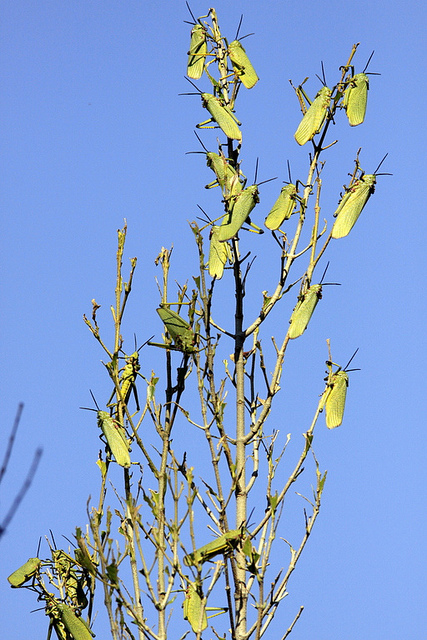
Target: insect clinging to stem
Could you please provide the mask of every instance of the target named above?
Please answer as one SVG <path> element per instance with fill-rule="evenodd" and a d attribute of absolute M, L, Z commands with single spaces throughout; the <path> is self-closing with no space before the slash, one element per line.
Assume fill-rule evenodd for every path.
<path fill-rule="evenodd" d="M 356 350 L 346 365 L 343 369 L 329 360 L 326 362 L 329 372 L 327 379 L 327 388 L 325 391 L 325 408 L 326 426 L 330 429 L 336 428 L 342 424 L 346 398 L 347 388 L 349 384 L 348 372 L 360 369 L 347 369 L 359 350 Z M 332 370 L 332 365 L 339 367 L 334 373 Z"/>
<path fill-rule="evenodd" d="M 319 91 L 301 121 L 294 135 L 295 139 L 299 145 L 303 145 L 314 137 L 321 130 L 327 115 L 332 93 L 332 92 L 327 86 L 323 86 Z"/>
<path fill-rule="evenodd" d="M 91 392 L 92 397 L 97 409 L 92 409 L 84 407 L 82 408 L 97 412 L 98 425 L 106 439 L 108 447 L 118 464 L 124 468 L 130 468 L 131 462 L 129 453 L 130 449 L 130 445 L 126 435 L 126 430 L 114 417 L 107 412 L 99 409 L 92 391 Z"/>
<path fill-rule="evenodd" d="M 277 230 L 285 220 L 289 219 L 295 209 L 298 198 L 298 180 L 297 185 L 293 184 L 290 173 L 290 166 L 288 161 L 289 182 L 282 189 L 275 203 L 266 218 L 264 223 L 267 228 L 271 230 Z"/>
<path fill-rule="evenodd" d="M 386 154 L 373 174 L 366 174 L 362 173 L 360 177 L 350 184 L 342 197 L 334 214 L 335 220 L 332 230 L 332 238 L 337 239 L 347 236 L 355 224 L 368 200 L 375 190 L 376 179 L 378 175 L 392 175 L 387 173 L 383 173 L 379 174 L 378 171 L 388 154 Z M 356 159 L 356 170 L 359 162 Z"/>
<path fill-rule="evenodd" d="M 369 78 L 366 70 L 375 51 L 373 51 L 362 73 L 354 74 L 354 70 L 352 67 L 352 75 L 347 81 L 347 86 L 345 90 L 342 105 L 346 111 L 350 126 L 357 126 L 364 122 L 365 118 L 369 85 Z M 368 75 L 378 75 L 380 74 L 371 72 Z"/>
<path fill-rule="evenodd" d="M 288 336 L 290 339 L 294 339 L 302 335 L 306 329 L 310 320 L 319 301 L 322 297 L 322 287 L 328 285 L 339 285 L 339 283 L 323 283 L 323 279 L 329 266 L 329 262 L 325 269 L 319 284 L 314 284 L 303 290 L 299 297 L 290 319 L 290 325 L 288 331 Z"/>

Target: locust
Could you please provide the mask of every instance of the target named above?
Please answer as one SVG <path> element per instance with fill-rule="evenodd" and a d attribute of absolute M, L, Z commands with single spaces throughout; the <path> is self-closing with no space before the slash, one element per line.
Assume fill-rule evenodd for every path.
<path fill-rule="evenodd" d="M 329 263 L 326 267 L 320 283 L 318 284 L 314 284 L 304 290 L 300 295 L 297 303 L 290 318 L 290 326 L 288 330 L 288 336 L 290 339 L 294 339 L 302 335 L 306 329 L 310 320 L 319 301 L 322 297 L 322 288 L 326 285 L 338 285 L 338 283 L 323 283 L 323 279 L 326 273 Z"/>
<path fill-rule="evenodd" d="M 210 560 L 220 554 L 226 554 L 237 548 L 242 541 L 244 534 L 244 528 L 237 529 L 228 531 L 209 543 L 201 547 L 192 553 L 188 554 L 184 557 L 184 564 L 187 566 L 198 566 L 203 563 Z"/>
<path fill-rule="evenodd" d="M 220 226 L 213 225 L 210 234 L 210 244 L 208 266 L 209 275 L 213 278 L 220 279 L 222 278 L 224 267 L 227 261 L 232 259 L 230 247 L 228 242 L 222 242 L 219 240 Z"/>
<path fill-rule="evenodd" d="M 107 441 L 109 448 L 117 463 L 124 468 L 130 468 L 131 462 L 129 452 L 130 448 L 128 440 L 126 436 L 126 432 L 123 426 L 107 412 L 98 410 L 97 412 L 98 424 Z"/>
<path fill-rule="evenodd" d="M 30 558 L 20 567 L 11 574 L 7 578 L 12 588 L 16 588 L 20 587 L 31 578 L 36 574 L 39 569 L 42 562 L 39 558 L 35 557 L 34 558 Z"/>
<path fill-rule="evenodd" d="M 195 24 L 192 29 L 191 34 L 190 48 L 188 53 L 187 74 L 192 79 L 198 79 L 202 76 L 207 52 L 207 30 L 202 24 Z"/>
<path fill-rule="evenodd" d="M 347 390 L 349 382 L 348 372 L 357 370 L 359 369 L 348 369 L 348 367 L 358 351 L 358 348 L 352 356 L 344 369 L 339 368 L 333 374 L 332 369 L 332 365 L 339 366 L 329 361 L 326 363 L 329 369 L 329 375 L 327 379 L 327 386 L 325 404 L 326 426 L 330 429 L 336 428 L 342 424 L 346 398 Z"/>
<path fill-rule="evenodd" d="M 233 40 L 228 46 L 228 52 L 234 71 L 244 86 L 248 89 L 252 88 L 257 83 L 259 79 L 254 68 L 249 59 L 244 48 L 239 40 Z"/>
<path fill-rule="evenodd" d="M 348 187 L 342 197 L 334 214 L 335 220 L 332 230 L 332 238 L 337 239 L 347 236 L 355 224 L 373 192 L 374 194 L 377 175 L 391 175 L 389 174 L 377 174 L 378 170 L 388 154 L 386 154 L 373 174 L 363 174 Z"/>
<path fill-rule="evenodd" d="M 327 115 L 332 93 L 326 85 L 320 89 L 312 103 L 303 117 L 294 135 L 295 139 L 299 145 L 303 145 L 314 137 L 314 135 L 320 132 L 321 130 Z"/>
<path fill-rule="evenodd" d="M 185 320 L 177 313 L 164 304 L 157 309 L 157 311 L 173 341 L 176 349 L 185 353 L 191 353 L 194 351 L 197 340 L 197 335 L 192 329 L 189 323 Z M 164 345 L 158 345 L 163 347 Z"/>
<path fill-rule="evenodd" d="M 183 614 L 184 620 L 188 620 L 192 628 L 195 633 L 205 630 L 208 627 L 206 611 L 202 602 L 202 598 L 199 591 L 193 583 L 189 583 L 185 593 L 186 594 L 183 606 Z"/>
<path fill-rule="evenodd" d="M 373 51 L 362 73 L 355 74 L 353 69 L 351 78 L 347 82 L 347 86 L 344 92 L 344 96 L 342 106 L 345 108 L 348 119 L 351 126 L 357 126 L 364 122 L 366 112 L 368 92 L 369 88 L 369 77 L 365 72 L 373 55 Z M 379 75 L 374 73 L 370 73 L 370 75 Z"/>
<path fill-rule="evenodd" d="M 221 99 L 209 93 L 202 93 L 201 95 L 203 107 L 207 109 L 212 118 L 197 125 L 197 128 L 209 128 L 209 123 L 213 121 L 216 122 L 223 132 L 228 138 L 241 141 L 242 134 L 238 126 L 242 124 L 236 117 L 228 105 Z"/>

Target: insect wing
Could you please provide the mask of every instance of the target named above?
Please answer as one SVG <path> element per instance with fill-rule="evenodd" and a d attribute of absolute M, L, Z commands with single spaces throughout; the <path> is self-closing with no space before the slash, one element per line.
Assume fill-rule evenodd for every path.
<path fill-rule="evenodd" d="M 296 186 L 291 183 L 283 187 L 279 196 L 265 220 L 265 226 L 271 230 L 277 230 L 285 220 L 289 219 L 296 205 L 295 197 L 296 193 Z"/>
<path fill-rule="evenodd" d="M 365 174 L 362 178 L 355 183 L 344 195 L 338 206 L 337 210 L 334 214 L 336 217 L 332 230 L 332 238 L 338 239 L 347 236 L 353 227 L 361 213 L 369 198 L 375 189 L 376 177 L 374 174 Z"/>
<path fill-rule="evenodd" d="M 333 374 L 330 384 L 330 390 L 326 400 L 326 424 L 329 429 L 335 428 L 341 425 L 342 423 L 345 406 L 346 396 L 349 378 L 344 369 Z"/>
<path fill-rule="evenodd" d="M 131 463 L 129 452 L 129 445 L 124 428 L 105 411 L 98 411 L 98 424 L 102 431 L 107 441 L 109 447 L 117 463 L 124 468 L 130 467 Z"/>
<path fill-rule="evenodd" d="M 186 591 L 186 595 L 184 603 L 184 619 L 188 620 L 194 632 L 202 631 L 208 627 L 206 612 L 202 604 L 202 600 L 197 590 L 191 583 Z"/>
<path fill-rule="evenodd" d="M 209 275 L 221 280 L 227 259 L 231 259 L 231 255 L 230 248 L 227 242 L 220 242 L 218 237 L 220 229 L 219 226 L 213 226 L 211 230 L 210 244 L 208 268 L 209 270 Z"/>
<path fill-rule="evenodd" d="M 242 529 L 235 529 L 223 534 L 214 540 L 198 549 L 194 552 L 189 554 L 184 557 L 184 563 L 188 566 L 196 566 L 222 553 L 225 553 L 228 549 L 236 547 L 242 535 Z"/>
<path fill-rule="evenodd" d="M 222 104 L 220 100 L 211 94 L 203 93 L 202 96 L 202 101 L 203 105 L 207 110 L 226 136 L 231 139 L 242 140 L 242 135 L 237 123 L 235 116 L 229 108 Z"/>
<path fill-rule="evenodd" d="M 34 575 L 37 571 L 42 561 L 38 558 L 29 558 L 22 566 L 9 575 L 7 579 L 13 588 L 17 588 L 21 586 Z"/>
<path fill-rule="evenodd" d="M 198 79 L 202 76 L 205 60 L 207 53 L 206 30 L 202 25 L 196 23 L 191 32 L 191 37 L 189 54 L 187 66 L 187 75 L 193 79 Z"/>
<path fill-rule="evenodd" d="M 234 40 L 229 44 L 228 51 L 234 70 L 245 87 L 249 89 L 255 85 L 259 79 L 252 64 L 249 59 L 244 48 L 238 40 Z"/>
<path fill-rule="evenodd" d="M 343 106 L 345 107 L 350 126 L 356 126 L 363 123 L 365 117 L 367 102 L 367 97 L 369 86 L 369 77 L 364 73 L 359 73 L 353 77 L 344 92 Z"/>
<path fill-rule="evenodd" d="M 66 629 L 75 640 L 92 640 L 92 634 L 81 618 L 77 617 L 71 607 L 62 603 L 57 605 L 61 619 Z"/>
<path fill-rule="evenodd" d="M 185 352 L 190 352 L 194 350 L 195 336 L 190 324 L 177 313 L 166 307 L 159 307 L 157 311 L 177 347 Z"/>
<path fill-rule="evenodd" d="M 306 329 L 319 300 L 322 296 L 322 284 L 314 284 L 307 291 L 300 299 L 295 307 L 290 319 L 290 326 L 288 332 L 289 339 L 294 339 L 302 335 L 302 334 Z"/>
<path fill-rule="evenodd" d="M 318 93 L 315 99 L 303 117 L 294 136 L 299 145 L 303 145 L 314 137 L 314 135 L 320 132 L 327 114 L 327 109 L 329 105 L 331 96 L 331 90 L 327 87 L 322 87 Z"/>
<path fill-rule="evenodd" d="M 223 242 L 231 239 L 236 235 L 248 217 L 255 206 L 259 201 L 259 194 L 257 185 L 252 185 L 231 198 L 231 204 L 229 212 L 225 216 L 220 226 L 220 230 L 218 235 L 219 241 Z"/>

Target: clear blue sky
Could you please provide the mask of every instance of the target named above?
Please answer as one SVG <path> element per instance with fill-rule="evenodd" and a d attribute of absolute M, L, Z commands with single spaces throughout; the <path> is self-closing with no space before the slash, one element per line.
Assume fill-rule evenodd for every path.
<path fill-rule="evenodd" d="M 52 530 L 58 540 L 86 522 L 86 500 L 99 487 L 95 461 L 100 443 L 93 415 L 78 408 L 90 404 L 89 388 L 103 398 L 110 390 L 101 362 L 102 353 L 82 321 L 82 313 L 90 314 L 92 297 L 102 304 L 101 317 L 107 327 L 114 286 L 116 231 L 127 218 L 128 241 L 124 256 L 140 258 L 127 321 L 128 341 L 136 330 L 139 342 L 160 334 L 154 261 L 161 247 L 175 244 L 172 277 L 183 281 L 195 272 L 196 254 L 186 220 L 196 217 L 198 203 L 214 217 L 219 195 L 202 188 L 211 178 L 202 156 L 184 154 L 197 148 L 192 128 L 205 117 L 198 98 L 177 95 L 190 89 L 184 77 L 189 38 L 188 14 L 184 2 L 98 1 L 34 2 L 18 0 L 2 3 L 1 45 L 1 122 L 2 400 L 2 450 L 19 401 L 25 408 L 7 477 L 1 488 L 1 514 L 5 511 L 37 446 L 45 448 L 36 479 L 1 544 L 0 592 L 2 638 L 46 638 L 46 619 L 30 594 L 10 590 L 4 578 L 36 551 L 38 538 Z M 293 345 L 292 409 L 285 400 L 273 426 L 297 436 L 307 427 L 302 404 L 313 406 L 322 387 L 326 338 L 331 338 L 334 357 L 343 365 L 357 346 L 359 372 L 352 374 L 344 426 L 330 433 L 323 429 L 315 450 L 322 469 L 329 469 L 322 511 L 302 561 L 292 580 L 272 638 L 279 638 L 301 604 L 307 607 L 291 637 L 295 640 L 421 640 L 426 629 L 425 496 L 421 483 L 426 462 L 426 292 L 425 132 L 426 12 L 423 3 L 278 1 L 250 2 L 215 2 L 223 32 L 233 37 L 242 11 L 244 15 L 243 33 L 256 32 L 244 42 L 261 80 L 241 101 L 239 115 L 244 123 L 243 172 L 250 177 L 259 155 L 261 180 L 274 176 L 286 179 L 286 161 L 289 157 L 295 174 L 305 175 L 308 147 L 299 148 L 292 137 L 301 115 L 288 78 L 299 84 L 308 75 L 307 91 L 316 93 L 321 59 L 331 84 L 354 43 L 361 41 L 356 59 L 359 72 L 375 48 L 370 70 L 382 73 L 372 77 L 365 125 L 353 128 L 338 124 L 332 132 L 341 142 L 329 152 L 324 173 L 324 213 L 332 211 L 360 145 L 363 168 L 370 174 L 387 151 L 389 155 L 383 169 L 394 174 L 378 178 L 377 189 L 351 234 L 331 247 L 328 278 L 343 285 L 327 289 L 309 331 Z M 278 180 L 263 187 L 255 221 L 263 219 L 277 196 Z M 255 269 L 248 298 L 273 285 L 260 259 Z M 279 335 L 288 318 L 278 314 L 268 330 Z M 225 304 L 233 292 L 225 277 L 218 288 Z M 195 0 L 191 5 L 195 16 L 205 14 L 210 6 Z M 255 252 L 270 251 L 272 242 L 266 233 Z M 146 372 L 150 372 L 152 351 L 144 350 Z"/>

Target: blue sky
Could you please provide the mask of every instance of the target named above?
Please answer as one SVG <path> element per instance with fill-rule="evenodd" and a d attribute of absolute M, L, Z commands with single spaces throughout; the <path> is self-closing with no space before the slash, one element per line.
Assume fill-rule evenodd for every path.
<path fill-rule="evenodd" d="M 99 315 L 107 328 L 114 287 L 116 231 L 127 218 L 128 234 L 125 256 L 139 259 L 126 326 L 131 351 L 134 331 L 140 343 L 162 330 L 155 309 L 158 301 L 154 260 L 162 246 L 174 245 L 172 277 L 182 282 L 196 271 L 196 253 L 187 223 L 198 214 L 198 203 L 214 217 L 219 194 L 202 188 L 211 178 L 202 156 L 184 154 L 198 148 L 192 129 L 205 117 L 197 97 L 177 95 L 190 90 L 184 77 L 189 38 L 188 14 L 184 2 L 31 2 L 19 0 L 3 3 L 1 33 L 1 149 L 2 389 L 2 451 L 19 402 L 26 404 L 7 476 L 0 489 L 3 515 L 38 445 L 45 450 L 34 482 L 1 544 L 0 592 L 3 638 L 45 638 L 46 619 L 29 593 L 10 591 L 4 578 L 36 551 L 38 539 L 52 530 L 58 540 L 86 522 L 86 498 L 97 491 L 98 475 L 95 464 L 99 443 L 93 415 L 78 408 L 90 404 L 89 388 L 99 397 L 108 396 L 110 387 L 100 363 L 103 354 L 82 321 L 83 313 L 90 314 L 92 297 L 103 305 Z M 317 640 L 419 640 L 425 627 L 425 497 L 420 484 L 425 465 L 425 362 L 426 350 L 424 158 L 425 146 L 425 9 L 422 3 L 344 2 L 219 2 L 214 3 L 224 33 L 233 38 L 240 16 L 244 12 L 243 33 L 256 32 L 244 42 L 261 81 L 242 96 L 238 114 L 244 125 L 243 172 L 250 177 L 259 156 L 259 179 L 286 178 L 286 160 L 290 159 L 294 174 L 305 175 L 309 145 L 299 148 L 292 137 L 301 116 L 288 79 L 298 84 L 308 75 L 307 90 L 313 96 L 319 87 L 320 60 L 324 62 L 328 82 L 332 84 L 355 42 L 361 42 L 355 61 L 359 72 L 374 49 L 370 70 L 382 75 L 372 76 L 365 124 L 352 129 L 340 121 L 332 133 L 340 142 L 326 157 L 322 209 L 332 212 L 359 146 L 363 168 L 370 174 L 386 152 L 390 153 L 382 169 L 394 174 L 378 178 L 376 191 L 349 237 L 330 246 L 328 280 L 342 284 L 327 289 L 309 331 L 291 346 L 289 382 L 293 392 L 272 420 L 285 433 L 301 434 L 322 384 L 327 338 L 331 338 L 334 358 L 343 365 L 358 346 L 357 371 L 351 377 L 345 421 L 340 429 L 319 434 L 315 452 L 323 469 L 329 469 L 322 511 L 282 608 L 276 638 L 303 603 L 306 608 L 291 637 L 297 640 L 315 636 Z M 274 280 L 266 274 L 272 242 L 266 233 L 256 248 L 259 256 L 247 295 L 258 301 Z M 278 194 L 278 181 L 262 186 L 258 221 L 264 218 Z M 231 277 L 222 279 L 217 291 L 224 308 L 232 295 Z M 144 370 L 162 366 L 157 353 L 143 349 Z M 279 335 L 287 314 L 275 316 L 267 330 Z M 197 1 L 191 4 L 195 16 L 206 14 L 209 6 Z M 216 131 L 203 138 L 214 146 Z"/>

